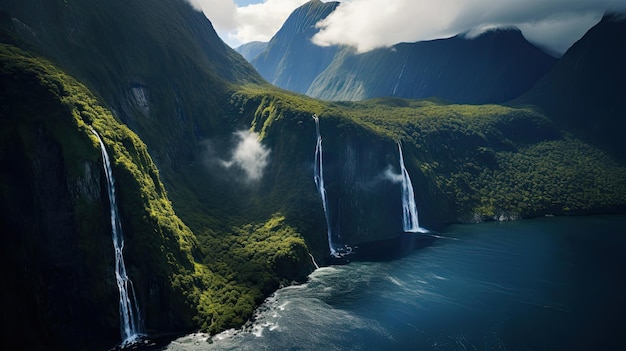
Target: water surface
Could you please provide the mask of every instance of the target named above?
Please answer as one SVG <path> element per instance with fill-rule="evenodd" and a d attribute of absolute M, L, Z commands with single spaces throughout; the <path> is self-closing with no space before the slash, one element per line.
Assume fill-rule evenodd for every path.
<path fill-rule="evenodd" d="M 322 268 L 315 271 L 306 284 L 281 289 L 261 306 L 255 322 L 243 330 L 223 333 L 210 339 L 204 334 L 189 335 L 172 342 L 166 350 L 466 350 L 578 350 L 601 349 L 626 350 L 626 344 L 622 336 L 626 330 L 626 216 L 599 216 L 595 217 L 549 218 L 510 222 L 451 226 L 429 246 L 412 252 L 409 256 L 388 262 L 354 262 L 348 265 Z"/>

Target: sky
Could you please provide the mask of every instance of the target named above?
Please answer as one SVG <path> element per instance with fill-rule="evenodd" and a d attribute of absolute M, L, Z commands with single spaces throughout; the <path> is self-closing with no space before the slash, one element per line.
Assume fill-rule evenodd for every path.
<path fill-rule="evenodd" d="M 313 39 L 317 45 L 351 45 L 362 53 L 376 48 L 391 46 L 400 42 L 411 42 L 449 37 L 461 33 L 479 33 L 485 29 L 503 26 L 517 26 L 528 40 L 556 54 L 562 54 L 591 27 L 598 22 L 606 11 L 626 12 L 626 1 L 621 0 L 431 0 L 342 0 L 340 6 L 322 22 L 318 23 L 320 31 Z M 232 48 L 251 41 L 268 41 L 280 28 L 291 12 L 308 0 L 187 0 L 198 10 L 203 12 L 212 23 L 218 34 Z"/>

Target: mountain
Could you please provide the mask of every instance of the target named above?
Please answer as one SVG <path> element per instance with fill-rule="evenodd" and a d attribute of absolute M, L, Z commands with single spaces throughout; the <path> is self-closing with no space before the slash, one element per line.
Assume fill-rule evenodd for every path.
<path fill-rule="evenodd" d="M 243 44 L 234 49 L 243 56 L 247 61 L 251 61 L 254 59 L 267 48 L 268 42 L 253 41 L 248 43 Z"/>
<path fill-rule="evenodd" d="M 208 140 L 223 140 L 226 149 L 234 132 L 244 128 L 227 106 L 234 85 L 265 82 L 244 59 L 220 40 L 207 19 L 180 0 L 111 1 L 4 1 L 0 3 L 1 22 L 0 39 L 8 46 L 2 56 L 2 139 L 0 145 L 2 213 L 0 232 L 11 234 L 2 250 L 8 284 L 2 299 L 4 325 L 13 327 L 2 330 L 9 343 L 27 349 L 108 349 L 119 342 L 119 319 L 110 223 L 99 149 L 86 125 L 92 125 L 101 134 L 111 154 L 114 172 L 119 188 L 120 215 L 126 238 L 127 266 L 150 334 L 186 332 L 201 328 L 215 332 L 240 325 L 252 316 L 253 308 L 284 281 L 302 280 L 314 268 L 302 237 L 277 214 L 245 210 L 249 197 L 236 192 L 241 184 L 212 183 L 220 174 L 212 174 L 205 162 Z M 244 239 L 233 228 L 251 223 L 265 225 L 252 228 Z M 146 173 L 133 171 L 135 158 Z M 264 240 L 273 240 L 271 247 L 257 244 Z"/>
<path fill-rule="evenodd" d="M 551 69 L 558 60 L 527 41 L 517 28 L 504 28 L 486 31 L 473 39 L 461 34 L 451 38 L 412 43 L 397 44 L 390 48 L 378 49 L 362 54 L 349 47 L 318 47 L 310 41 L 318 31 L 315 24 L 329 15 L 339 4 L 331 2 L 322 4 L 319 0 L 308 2 L 293 12 L 268 44 L 264 52 L 249 60 L 265 79 L 278 87 L 330 101 L 351 100 L 362 100 L 378 97 L 392 96 L 408 98 L 419 98 L 434 97 L 457 103 L 490 103 L 505 102 L 518 96 L 530 88 L 540 78 Z"/>
<path fill-rule="evenodd" d="M 268 81 L 281 88 L 305 94 L 311 83 L 329 64 L 337 51 L 337 47 L 319 47 L 311 42 L 311 38 L 318 30 L 315 26 L 317 22 L 327 17 L 338 6 L 340 2 L 328 2 L 324 3 L 319 0 L 311 0 L 295 10 L 287 19 L 281 28 L 268 43 L 265 51 L 256 56 L 251 62 L 260 74 Z"/>
<path fill-rule="evenodd" d="M 626 77 L 626 49 L 623 44 L 626 40 L 626 20 L 623 14 L 606 14 L 599 23 L 592 28 L 565 53 L 553 70 L 539 80 L 533 88 L 514 102 L 522 104 L 534 104 L 541 107 L 552 119 L 562 127 L 589 141 L 601 146 L 622 158 L 626 158 L 626 145 L 622 134 L 626 127 L 626 107 L 623 103 L 626 98 L 626 88 L 624 84 Z"/>
<path fill-rule="evenodd" d="M 390 48 L 379 49 L 359 55 L 346 47 L 315 80 L 307 91 L 307 95 L 327 100 L 362 100 L 375 97 L 390 96 L 409 98 L 437 97 L 452 102 L 481 104 L 507 101 L 526 91 L 558 61 L 529 43 L 518 29 L 497 29 L 488 31 L 472 39 L 460 34 L 452 38 L 412 43 L 397 44 Z"/>
<path fill-rule="evenodd" d="M 421 225 L 433 229 L 450 223 L 516 219 L 536 216 L 623 212 L 626 208 L 626 167 L 592 145 L 563 132 L 544 114 L 533 106 L 463 105 L 428 99 L 379 98 L 361 102 L 325 102 L 270 86 L 241 56 L 218 39 L 209 21 L 184 1 L 5 0 L 0 5 L 0 230 L 4 235 L 1 254 L 3 266 L 3 338 L 11 349 L 110 349 L 119 342 L 120 322 L 111 236 L 111 220 L 104 166 L 92 127 L 102 136 L 115 178 L 128 276 L 132 279 L 149 338 L 201 330 L 212 334 L 241 326 L 254 317 L 254 309 L 279 287 L 305 280 L 317 262 L 325 266 L 335 261 L 329 255 L 329 235 L 336 248 L 396 242 L 403 234 L 399 154 L 397 142 L 401 140 L 405 167 L 412 179 Z M 323 143 L 323 173 L 328 206 L 326 214 L 314 178 L 317 136 L 313 114 L 317 114 Z"/>

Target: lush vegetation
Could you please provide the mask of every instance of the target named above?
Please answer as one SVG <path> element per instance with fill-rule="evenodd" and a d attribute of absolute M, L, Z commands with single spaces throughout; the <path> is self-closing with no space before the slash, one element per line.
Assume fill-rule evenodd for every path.
<path fill-rule="evenodd" d="M 0 45 L 0 72 L 5 90 L 2 97 L 4 109 L 0 150 L 3 165 L 11 160 L 39 163 L 37 153 L 38 133 L 44 130 L 51 135 L 51 142 L 59 145 L 62 155 L 57 167 L 67 168 L 68 184 L 85 183 L 83 172 L 85 162 L 93 164 L 98 173 L 102 168 L 99 145 L 90 128 L 96 130 L 103 140 L 112 161 L 127 244 L 125 251 L 127 264 L 147 317 L 148 328 L 172 328 L 172 322 L 187 329 L 199 326 L 208 331 L 215 332 L 240 325 L 250 317 L 254 307 L 282 283 L 304 278 L 312 265 L 302 237 L 279 216 L 272 217 L 266 223 L 252 224 L 229 230 L 230 236 L 225 240 L 203 236 L 200 244 L 188 227 L 175 215 L 157 170 L 141 140 L 131 131 L 112 116 L 85 87 L 44 60 L 11 46 Z M 98 183 L 85 185 L 76 191 L 79 195 L 71 211 L 77 213 L 74 230 L 83 237 L 77 259 L 84 262 L 97 262 L 89 270 L 102 272 L 101 278 L 114 286 L 114 275 L 107 276 L 107 264 L 113 265 L 111 257 L 103 261 L 98 261 L 101 249 L 87 233 L 95 228 L 104 233 L 111 226 L 107 216 L 108 200 L 104 195 L 93 198 L 81 193 L 86 186 L 104 187 L 102 176 Z M 13 164 L 12 172 L 7 168 L 2 171 L 3 203 L 8 204 L 18 201 L 14 192 L 21 190 L 20 196 L 42 196 L 30 193 L 20 183 L 8 181 L 16 168 L 28 168 L 27 162 L 23 167 Z M 89 296 L 107 311 L 101 314 L 108 315 L 117 309 L 114 290 L 109 289 Z M 41 227 L 30 229 L 29 245 L 38 246 L 38 236 L 49 229 Z M 19 224 L 3 223 L 3 227 L 21 232 L 27 231 Z M 156 283 L 161 296 L 147 295 L 148 287 Z M 37 112 L 45 103 L 48 108 L 46 113 Z M 29 265 L 30 257 L 19 257 Z M 24 292 L 12 291 L 17 297 Z M 110 250 L 110 238 L 105 248 Z"/>
<path fill-rule="evenodd" d="M 438 187 L 457 207 L 458 219 L 464 221 L 519 218 L 524 218 L 547 214 L 564 214 L 600 212 L 609 209 L 623 209 L 626 190 L 626 168 L 599 150 L 561 133 L 551 121 L 532 108 L 512 108 L 496 105 L 456 105 L 433 101 L 412 101 L 389 99 L 366 102 L 362 104 L 348 104 L 352 117 L 396 138 L 412 143 L 417 161 L 414 165 L 434 179 Z"/>
<path fill-rule="evenodd" d="M 4 304 L 13 316 L 34 301 L 55 301 L 64 306 L 74 293 L 91 302 L 79 305 L 104 320 L 98 327 L 118 329 L 115 284 L 111 269 L 109 222 L 99 148 L 91 126 L 101 135 L 113 162 L 127 244 L 127 263 L 151 331 L 186 331 L 197 328 L 214 333 L 246 323 L 256 306 L 277 287 L 304 278 L 313 268 L 309 252 L 321 263 L 328 252 L 324 215 L 312 176 L 316 133 L 311 114 L 319 115 L 324 141 L 324 158 L 333 224 L 348 242 L 370 241 L 395 235 L 400 204 L 398 185 L 379 180 L 386 167 L 398 170 L 397 140 L 402 142 L 406 165 L 413 181 L 423 223 L 429 224 L 528 217 L 549 214 L 574 214 L 623 210 L 626 199 L 626 168 L 599 150 L 561 132 L 546 116 L 532 108 L 460 105 L 434 100 L 378 99 L 355 103 L 326 103 L 266 85 L 248 64 L 221 43 L 201 14 L 192 12 L 187 3 L 178 0 L 146 1 L 54 1 L 28 0 L 11 2 L 8 9 L 41 35 L 36 39 L 3 30 L 2 41 L 29 48 L 52 60 L 55 64 L 9 45 L 0 46 L 0 124 L 0 194 L 6 218 L 0 224 L 13 234 L 3 252 L 9 262 L 33 264 L 35 279 L 5 271 L 15 290 Z M 231 154 L 236 142 L 232 133 L 242 130 L 254 130 L 271 154 L 263 176 L 257 183 L 243 183 L 219 164 Z M 66 292 L 43 297 L 26 293 L 48 291 L 56 276 L 47 274 L 49 265 L 68 276 L 86 276 Z M 39 313 L 54 323 L 65 317 L 48 310 Z M 71 243 L 69 251 L 55 251 L 66 238 Z M 35 325 L 41 320 L 22 320 L 15 325 Z M 12 25 L 3 12 L 0 25 Z M 32 263 L 33 257 L 54 257 L 43 260 Z"/>
<path fill-rule="evenodd" d="M 362 102 L 325 103 L 276 90 L 272 91 L 262 87 L 248 86 L 237 93 L 234 100 L 245 108 L 248 104 L 258 107 L 251 118 L 253 126 L 265 137 L 279 119 L 284 127 L 290 117 L 304 124 L 312 111 L 334 125 L 332 133 L 337 136 L 344 135 L 347 127 L 351 135 L 360 135 L 372 145 L 387 144 L 399 140 L 403 142 L 409 170 L 414 176 L 414 183 L 421 202 L 432 208 L 423 212 L 442 221 L 475 221 L 524 218 L 548 214 L 592 213 L 623 210 L 626 191 L 626 170 L 623 164 L 612 159 L 603 152 L 561 132 L 549 119 L 532 107 L 514 108 L 498 105 L 458 105 L 435 100 L 408 100 L 395 98 L 375 99 Z M 447 212 L 444 216 L 434 210 Z"/>

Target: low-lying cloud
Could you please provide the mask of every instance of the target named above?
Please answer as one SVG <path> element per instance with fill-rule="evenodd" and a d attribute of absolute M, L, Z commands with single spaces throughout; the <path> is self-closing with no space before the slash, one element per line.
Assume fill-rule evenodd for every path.
<path fill-rule="evenodd" d="M 222 178 L 240 181 L 244 183 L 253 183 L 258 181 L 263 177 L 264 171 L 269 161 L 271 151 L 260 142 L 258 134 L 247 130 L 234 132 L 234 146 L 230 152 L 224 153 L 230 156 L 226 159 L 220 156 L 215 142 L 208 140 L 204 141 L 203 145 L 205 149 L 204 163 L 210 169 L 214 171 L 218 171 Z"/>
<path fill-rule="evenodd" d="M 528 40 L 562 53 L 600 19 L 605 11 L 626 11 L 626 2 L 622 0 L 523 0 L 440 0 L 436 1 L 424 0 L 353 0 L 345 1 L 330 15 L 318 24 L 320 31 L 314 38 L 315 43 L 322 46 L 335 45 L 348 45 L 356 47 L 358 51 L 363 52 L 376 48 L 390 46 L 400 42 L 411 42 L 443 38 L 470 31 L 501 26 L 516 26 L 520 28 Z"/>
<path fill-rule="evenodd" d="M 626 1 L 622 0 L 454 0 L 344 0 L 332 14 L 318 24 L 320 31 L 314 38 L 315 43 L 322 46 L 335 45 L 350 45 L 362 52 L 403 42 L 412 42 L 449 37 L 461 33 L 502 26 L 515 26 L 521 29 L 528 40 L 561 54 L 576 41 L 608 11 L 626 12 Z M 233 46 L 252 41 L 268 41 L 278 30 L 290 14 L 308 0 L 266 0 L 259 3 L 242 6 L 237 6 L 234 0 L 186 0 L 196 9 L 204 12 L 224 41 Z"/>
<path fill-rule="evenodd" d="M 237 131 L 235 135 L 238 141 L 230 159 L 226 161 L 221 161 L 222 166 L 229 169 L 234 168 L 240 169 L 244 173 L 246 181 L 253 182 L 260 180 L 263 175 L 264 170 L 268 163 L 270 150 L 263 146 L 259 140 L 259 134 L 248 131 Z"/>

